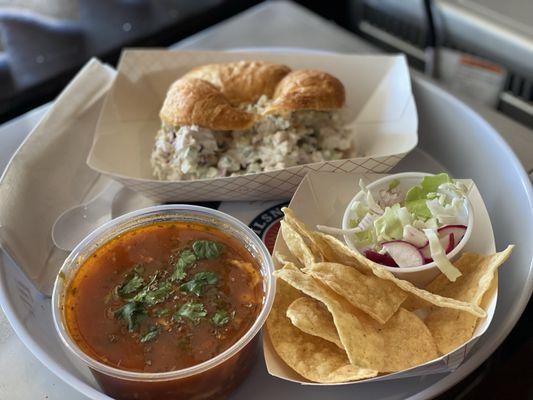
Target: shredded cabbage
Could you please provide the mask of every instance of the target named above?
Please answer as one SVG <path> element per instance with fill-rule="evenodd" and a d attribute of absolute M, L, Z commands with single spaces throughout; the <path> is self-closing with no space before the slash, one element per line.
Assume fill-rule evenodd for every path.
<path fill-rule="evenodd" d="M 415 228 L 420 229 L 437 229 L 438 227 L 438 222 L 436 218 L 431 218 L 425 221 L 418 219 L 414 220 L 412 224 Z"/>
<path fill-rule="evenodd" d="M 449 261 L 441 244 L 439 238 L 437 234 L 434 230 L 430 229 L 424 229 L 425 234 L 428 239 L 430 248 L 431 255 L 437 266 L 440 270 L 450 281 L 454 282 L 462 273 Z"/>
<path fill-rule="evenodd" d="M 400 221 L 403 226 L 408 225 L 410 225 L 412 221 L 412 217 L 408 210 L 404 207 L 400 207 L 397 213 Z"/>
<path fill-rule="evenodd" d="M 431 213 L 441 225 L 452 225 L 456 224 L 465 225 L 467 224 L 467 217 L 465 199 L 456 197 L 447 205 L 443 205 L 439 200 L 435 199 L 426 201 L 426 204 Z"/>
<path fill-rule="evenodd" d="M 378 214 L 383 214 L 383 210 L 375 200 L 373 197 L 372 193 L 368 190 L 362 179 L 359 180 L 359 185 L 362 192 L 364 193 L 367 205 L 368 208 L 372 211 Z"/>
<path fill-rule="evenodd" d="M 403 238 L 403 224 L 400 218 L 399 213 L 400 208 L 401 208 L 399 204 L 396 204 L 391 207 L 386 207 L 384 213 L 378 218 L 374 222 L 374 227 L 379 241 L 386 240 L 384 241 L 394 240 L 398 240 Z"/>
<path fill-rule="evenodd" d="M 366 207 L 363 203 L 359 201 L 355 201 L 352 205 L 351 209 L 359 219 L 363 218 L 368 212 L 368 207 Z"/>
<path fill-rule="evenodd" d="M 448 260 L 438 237 L 437 229 L 444 225 L 467 225 L 466 186 L 460 182 L 454 182 L 445 172 L 437 175 L 425 176 L 421 181 L 420 185 L 411 187 L 404 196 L 399 187 L 400 182 L 396 180 L 389 184 L 388 190 L 382 189 L 377 193 L 371 193 L 362 180 L 358 181 L 362 194 L 362 200 L 353 202 L 350 211 L 349 229 L 342 229 L 318 226 L 319 230 L 327 233 L 349 235 L 357 249 L 371 248 L 378 252 L 383 252 L 382 242 L 393 240 L 405 240 L 410 235 L 409 240 L 415 240 L 410 236 L 415 235 L 417 243 L 425 243 L 425 237 L 429 241 L 431 254 L 440 269 L 452 280 L 461 274 Z"/>

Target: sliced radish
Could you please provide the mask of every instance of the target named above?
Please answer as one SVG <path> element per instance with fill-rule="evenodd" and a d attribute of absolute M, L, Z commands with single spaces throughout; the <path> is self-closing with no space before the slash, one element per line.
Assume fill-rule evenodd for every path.
<path fill-rule="evenodd" d="M 421 231 L 411 225 L 405 225 L 403 229 L 403 240 L 404 240 L 412 244 L 418 248 L 421 248 L 425 246 L 429 243 L 425 234 Z"/>
<path fill-rule="evenodd" d="M 458 245 L 464 236 L 466 232 L 467 226 L 463 225 L 445 225 L 437 230 L 439 238 L 440 237 L 445 237 L 451 234 L 453 234 L 454 238 L 454 247 Z"/>
<path fill-rule="evenodd" d="M 386 266 L 395 267 L 399 267 L 389 254 L 382 254 L 378 252 L 371 250 L 365 250 L 364 253 L 365 257 L 366 257 L 372 261 Z"/>
<path fill-rule="evenodd" d="M 453 250 L 454 246 L 454 242 L 455 242 L 453 234 L 448 234 L 450 235 L 439 237 L 439 239 L 440 243 L 446 254 Z"/>
<path fill-rule="evenodd" d="M 429 243 L 423 247 L 418 249 L 419 251 L 426 261 L 424 262 L 428 263 L 427 259 L 428 260 L 430 260 L 432 259 L 430 250 Z M 431 262 L 433 261 L 428 261 Z"/>
<path fill-rule="evenodd" d="M 447 244 L 445 247 L 443 243 L 443 248 L 445 249 L 445 253 L 447 254 L 453 250 L 455 246 L 455 240 L 454 235 L 455 234 L 451 233 L 447 236 Z M 442 244 L 442 239 L 441 242 Z"/>
<path fill-rule="evenodd" d="M 441 237 L 439 240 L 443 248 L 447 254 L 452 251 L 455 247 L 456 244 L 453 233 L 445 237 Z M 432 257 L 430 248 L 429 243 L 423 247 L 418 249 L 420 253 L 424 259 L 424 264 L 430 263 L 434 261 Z"/>
<path fill-rule="evenodd" d="M 383 248 L 387 251 L 396 263 L 400 268 L 407 267 L 414 267 L 419 266 L 424 264 L 424 258 L 416 246 L 408 242 L 400 240 L 391 241 L 382 243 Z"/>

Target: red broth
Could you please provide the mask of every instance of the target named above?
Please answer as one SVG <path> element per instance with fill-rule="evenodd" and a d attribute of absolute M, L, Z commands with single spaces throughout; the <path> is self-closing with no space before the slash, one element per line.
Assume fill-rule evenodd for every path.
<path fill-rule="evenodd" d="M 123 233 L 97 249 L 83 264 L 68 287 L 65 303 L 65 316 L 67 328 L 72 338 L 84 352 L 100 362 L 123 370 L 141 372 L 168 372 L 193 366 L 214 357 L 230 347 L 249 330 L 260 312 L 264 296 L 261 276 L 255 260 L 239 242 L 216 229 L 202 224 L 182 222 L 164 222 L 145 226 Z"/>

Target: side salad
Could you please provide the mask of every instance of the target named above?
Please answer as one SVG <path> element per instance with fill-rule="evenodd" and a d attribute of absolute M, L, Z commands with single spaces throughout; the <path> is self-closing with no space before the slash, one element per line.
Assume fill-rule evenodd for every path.
<path fill-rule="evenodd" d="M 359 183 L 363 196 L 363 200 L 353 202 L 350 211 L 349 229 L 338 229 L 318 225 L 318 229 L 326 233 L 348 235 L 352 242 L 360 252 L 373 261 L 391 267 L 405 268 L 421 266 L 433 262 L 451 281 L 455 281 L 462 273 L 449 261 L 446 255 L 459 245 L 467 230 L 468 217 L 467 198 L 465 185 L 452 179 L 445 172 L 437 175 L 426 176 L 421 180 L 420 185 L 414 186 L 405 191 L 400 190 L 400 181 L 396 180 L 391 181 L 388 187 L 374 194 L 369 191 L 362 180 Z"/>

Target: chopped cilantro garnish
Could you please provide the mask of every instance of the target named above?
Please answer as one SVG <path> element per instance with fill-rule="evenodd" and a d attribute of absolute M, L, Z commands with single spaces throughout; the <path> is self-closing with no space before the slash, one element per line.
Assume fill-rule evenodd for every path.
<path fill-rule="evenodd" d="M 155 315 L 158 317 L 162 317 L 168 314 L 171 311 L 167 308 L 163 308 L 155 311 Z"/>
<path fill-rule="evenodd" d="M 170 282 L 166 281 L 162 283 L 155 289 L 150 289 L 150 285 L 148 285 L 140 292 L 134 297 L 134 301 L 141 302 L 148 306 L 153 306 L 166 300 L 168 296 L 172 290 L 172 286 Z"/>
<path fill-rule="evenodd" d="M 218 276 L 213 272 L 207 271 L 196 273 L 192 279 L 185 283 L 180 286 L 180 290 L 184 292 L 193 293 L 197 296 L 201 295 L 204 288 L 208 285 L 215 285 L 218 281 Z"/>
<path fill-rule="evenodd" d="M 137 327 L 141 318 L 145 316 L 146 312 L 141 304 L 134 302 L 129 302 L 114 312 L 114 316 L 118 319 L 122 319 L 126 321 L 129 332 L 133 332 Z"/>
<path fill-rule="evenodd" d="M 192 247 L 197 259 L 213 259 L 218 257 L 222 251 L 224 247 L 221 243 L 215 241 L 205 240 L 198 240 L 193 243 Z"/>
<path fill-rule="evenodd" d="M 228 323 L 230 319 L 230 315 L 227 311 L 223 310 L 217 310 L 211 319 L 214 325 L 218 326 L 222 326 L 227 324 Z"/>
<path fill-rule="evenodd" d="M 122 297 L 135 292 L 143 286 L 144 280 L 142 276 L 135 272 L 127 276 L 127 280 L 123 282 L 117 290 L 117 293 Z"/>
<path fill-rule="evenodd" d="M 158 335 L 159 333 L 159 329 L 157 326 L 153 325 L 154 326 L 151 326 L 149 330 L 140 338 L 140 342 L 143 343 L 154 340 Z"/>
<path fill-rule="evenodd" d="M 182 305 L 176 312 L 173 317 L 176 320 L 180 319 L 180 317 L 187 318 L 195 323 L 199 323 L 200 319 L 206 316 L 207 313 L 202 303 L 197 303 L 189 302 Z"/>
<path fill-rule="evenodd" d="M 152 286 L 155 282 L 158 274 L 157 273 L 152 276 L 152 277 L 148 284 L 145 285 L 142 289 L 142 290 L 137 293 L 131 300 L 135 301 L 136 302 L 143 302 L 146 295 Z"/>
<path fill-rule="evenodd" d="M 196 262 L 197 258 L 194 252 L 188 249 L 183 251 L 180 255 L 178 260 L 175 266 L 171 279 L 175 281 L 179 281 L 186 277 L 186 269 Z"/>

